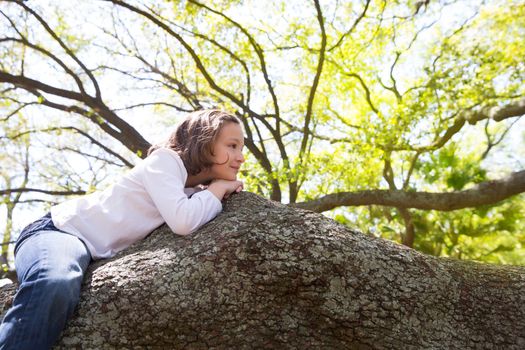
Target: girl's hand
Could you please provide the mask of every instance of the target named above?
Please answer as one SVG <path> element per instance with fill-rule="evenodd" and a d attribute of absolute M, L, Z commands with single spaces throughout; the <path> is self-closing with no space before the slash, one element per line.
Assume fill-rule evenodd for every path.
<path fill-rule="evenodd" d="M 243 187 L 243 182 L 239 181 L 234 181 L 236 182 L 240 182 L 240 185 L 238 186 L 237 187 L 234 191 L 225 193 L 224 197 L 223 198 L 223 199 L 227 199 L 230 195 L 232 193 L 240 193 L 238 192 L 242 191 Z"/>
<path fill-rule="evenodd" d="M 207 189 L 211 192 L 220 200 L 227 199 L 232 193 L 236 193 L 240 192 L 243 188 L 243 182 L 236 180 L 229 180 L 217 179 L 212 181 L 209 185 Z"/>

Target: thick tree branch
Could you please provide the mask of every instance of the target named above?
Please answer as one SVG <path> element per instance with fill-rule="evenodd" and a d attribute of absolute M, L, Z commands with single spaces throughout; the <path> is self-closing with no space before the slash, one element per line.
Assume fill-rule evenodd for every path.
<path fill-rule="evenodd" d="M 84 96 L 80 93 L 59 88 L 55 87 L 27 77 L 22 75 L 14 75 L 4 71 L 0 71 L 0 83 L 9 83 L 27 90 L 38 90 L 58 96 L 76 101 L 83 102 Z"/>
<path fill-rule="evenodd" d="M 139 154 L 142 158 L 146 156 L 147 150 L 151 144 L 143 138 L 134 128 L 119 117 L 108 107 L 100 100 L 84 94 L 55 87 L 21 75 L 14 75 L 0 70 L 0 82 L 9 83 L 22 88 L 38 96 L 38 90 L 57 96 L 80 102 L 90 107 L 94 112 L 89 111 L 76 106 L 66 106 L 54 103 L 45 99 L 42 102 L 42 104 L 58 109 L 71 112 L 72 111 L 87 117 L 97 125 L 133 152 Z"/>
<path fill-rule="evenodd" d="M 496 121 L 500 121 L 511 118 L 525 115 L 525 97 L 504 106 L 485 107 L 477 110 L 466 112 L 462 115 L 463 119 L 469 123 L 473 125 L 482 120 L 488 119 L 492 119 Z"/>
<path fill-rule="evenodd" d="M 524 294 L 525 268 L 517 266 L 500 266 L 432 257 L 383 239 L 368 236 L 337 223 L 321 215 L 298 210 L 244 192 L 227 199 L 223 213 L 212 222 L 186 238 L 175 235 L 165 226 L 111 259 L 104 259 L 91 265 L 83 285 L 80 302 L 56 349 L 198 349 L 218 348 L 223 349 L 479 349 L 523 349 L 525 344 L 525 298 Z M 0 289 L 0 317 L 15 292 L 14 286 Z M 159 300 L 153 307 L 151 300 Z"/>
<path fill-rule="evenodd" d="M 470 189 L 461 191 L 440 193 L 420 192 L 411 192 L 396 190 L 371 190 L 356 192 L 343 192 L 331 194 L 322 197 L 315 200 L 293 204 L 293 206 L 318 212 L 322 212 L 342 206 L 350 206 L 377 205 L 428 210 L 448 211 L 494 204 L 505 199 L 517 194 L 525 192 L 525 170 L 512 173 L 506 177 L 501 179 L 483 182 Z"/>

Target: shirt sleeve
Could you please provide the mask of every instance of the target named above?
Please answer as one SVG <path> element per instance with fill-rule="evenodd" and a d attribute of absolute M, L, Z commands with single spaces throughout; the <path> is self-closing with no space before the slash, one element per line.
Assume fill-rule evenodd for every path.
<path fill-rule="evenodd" d="M 143 163 L 142 181 L 145 189 L 154 203 L 160 214 L 172 231 L 181 235 L 186 235 L 191 233 L 215 217 L 222 209 L 222 205 L 219 199 L 208 190 L 204 190 L 197 193 L 188 198 L 184 190 L 184 186 L 187 178 L 187 172 L 182 161 L 174 151 L 166 149 L 159 149 L 154 152 L 145 159 Z"/>

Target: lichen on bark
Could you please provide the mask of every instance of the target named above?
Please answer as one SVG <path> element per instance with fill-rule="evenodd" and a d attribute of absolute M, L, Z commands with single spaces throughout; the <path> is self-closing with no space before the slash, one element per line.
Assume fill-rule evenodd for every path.
<path fill-rule="evenodd" d="M 341 225 L 319 214 L 290 207 L 245 192 L 229 198 L 221 215 L 191 235 L 184 237 L 175 235 L 164 225 L 147 238 L 111 259 L 94 263 L 85 278 L 80 304 L 56 348 L 108 349 L 121 348 L 146 349 L 271 348 L 376 349 L 525 349 L 525 271 L 524 267 L 496 266 L 431 257 L 386 240 L 370 237 Z"/>

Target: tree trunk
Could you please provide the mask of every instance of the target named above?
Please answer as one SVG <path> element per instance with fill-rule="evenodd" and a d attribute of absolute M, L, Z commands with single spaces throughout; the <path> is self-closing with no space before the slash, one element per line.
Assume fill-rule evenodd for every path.
<path fill-rule="evenodd" d="M 184 237 L 174 235 L 164 226 L 155 231 L 152 235 L 111 259 L 94 263 L 86 276 L 80 303 L 57 348 L 108 349 L 121 348 L 146 349 L 198 349 L 215 348 L 252 349 L 256 348 L 389 349 L 525 349 L 525 267 L 497 266 L 431 257 L 386 240 L 373 238 L 352 230 L 318 214 L 272 202 L 250 193 L 240 193 L 227 201 L 224 212 L 193 235 Z M 12 294 L 13 288 L 8 286 L 4 298 Z"/>

